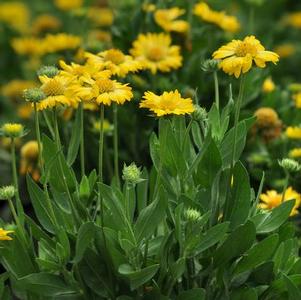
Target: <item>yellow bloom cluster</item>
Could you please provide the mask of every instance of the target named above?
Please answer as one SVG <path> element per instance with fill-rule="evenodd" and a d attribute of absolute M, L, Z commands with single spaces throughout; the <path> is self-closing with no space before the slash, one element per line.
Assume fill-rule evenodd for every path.
<path fill-rule="evenodd" d="M 296 127 L 298 126 L 293 127 L 291 126 L 286 129 L 286 136 L 291 139 L 301 139 L 301 127 Z"/>
<path fill-rule="evenodd" d="M 42 56 L 46 54 L 58 52 L 65 50 L 73 50 L 77 48 L 81 45 L 81 38 L 77 36 L 69 34 L 63 33 L 58 34 L 49 34 L 45 36 L 47 37 L 42 38 L 26 37 L 20 38 L 16 38 L 12 40 L 12 46 L 16 53 L 23 55 Z"/>
<path fill-rule="evenodd" d="M 263 68 L 266 67 L 266 62 L 272 62 L 275 64 L 278 62 L 279 58 L 278 54 L 270 51 L 266 51 L 263 45 L 253 36 L 248 36 L 241 40 L 233 40 L 229 43 L 221 47 L 216 51 L 212 55 L 214 59 L 221 59 L 219 66 L 226 74 L 233 75 L 237 78 L 243 73 L 247 72 L 252 68 L 253 60 L 257 67 Z"/>
<path fill-rule="evenodd" d="M 231 32 L 233 33 L 237 32 L 240 28 L 240 24 L 236 17 L 227 15 L 225 12 L 221 11 L 222 12 L 215 11 L 210 8 L 207 3 L 206 3 L 202 1 L 195 5 L 194 10 L 194 14 L 202 19 L 203 21 L 217 25 L 219 27 L 225 31 Z"/>
<path fill-rule="evenodd" d="M 287 188 L 284 194 L 284 197 L 283 195 L 278 193 L 274 190 L 270 190 L 265 193 L 260 195 L 260 198 L 261 202 L 259 205 L 259 207 L 265 210 L 270 210 L 280 205 L 281 205 L 282 201 L 288 201 L 294 199 L 295 199 L 295 204 L 292 210 L 290 215 L 293 216 L 297 214 L 301 203 L 301 195 L 290 187 L 288 188 Z"/>
<path fill-rule="evenodd" d="M 174 8 L 166 9 L 160 9 L 155 12 L 154 15 L 155 20 L 157 24 L 167 32 L 171 32 L 172 31 L 182 33 L 187 32 L 189 29 L 189 24 L 187 21 L 181 20 L 176 20 L 185 13 L 185 10 L 177 7 L 172 7 Z"/>

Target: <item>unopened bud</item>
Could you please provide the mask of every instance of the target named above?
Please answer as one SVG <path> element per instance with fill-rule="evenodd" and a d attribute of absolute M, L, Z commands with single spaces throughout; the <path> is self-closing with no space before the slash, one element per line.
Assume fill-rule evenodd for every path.
<path fill-rule="evenodd" d="M 28 102 L 33 102 L 37 103 L 46 98 L 46 96 L 43 91 L 39 88 L 30 88 L 32 89 L 28 89 L 24 90 L 23 95 L 24 99 Z"/>
<path fill-rule="evenodd" d="M 286 158 L 279 161 L 279 165 L 285 170 L 289 172 L 297 172 L 301 170 L 301 166 L 296 160 L 288 158 Z"/>
<path fill-rule="evenodd" d="M 140 168 L 137 167 L 135 163 L 132 163 L 128 166 L 124 165 L 123 170 L 123 174 L 122 178 L 127 182 L 134 184 L 136 184 L 144 180 L 141 177 L 141 172 Z"/>
<path fill-rule="evenodd" d="M 0 199 L 5 200 L 7 200 L 13 198 L 15 195 L 15 187 L 11 185 L 7 186 L 4 186 L 0 188 Z"/>
<path fill-rule="evenodd" d="M 58 68 L 57 68 L 54 66 L 43 66 L 37 71 L 37 75 L 40 76 L 46 75 L 48 77 L 52 78 L 58 74 L 59 72 Z"/>

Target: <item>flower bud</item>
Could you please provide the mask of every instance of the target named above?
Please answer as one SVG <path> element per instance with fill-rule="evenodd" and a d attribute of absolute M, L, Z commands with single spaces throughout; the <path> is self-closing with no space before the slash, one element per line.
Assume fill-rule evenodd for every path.
<path fill-rule="evenodd" d="M 201 69 L 205 72 L 212 73 L 210 72 L 214 72 L 218 70 L 218 67 L 219 61 L 214 59 L 208 59 L 204 61 L 203 61 L 201 65 Z"/>
<path fill-rule="evenodd" d="M 4 186 L 0 188 L 0 199 L 7 200 L 13 198 L 15 195 L 15 187 L 11 185 L 7 186 Z"/>
<path fill-rule="evenodd" d="M 58 74 L 59 72 L 58 68 L 57 68 L 54 66 L 43 66 L 37 71 L 37 75 L 40 76 L 46 75 L 48 77 L 52 78 Z"/>
<path fill-rule="evenodd" d="M 39 88 L 30 88 L 32 89 L 28 89 L 24 90 L 23 94 L 24 100 L 28 102 L 37 103 L 46 98 L 46 96 L 43 91 Z"/>
<path fill-rule="evenodd" d="M 141 177 L 141 172 L 140 168 L 137 167 L 135 163 L 132 163 L 128 166 L 124 165 L 122 173 L 124 173 L 123 174 L 122 178 L 127 182 L 129 183 L 136 184 L 144 180 Z"/>
<path fill-rule="evenodd" d="M 192 208 L 189 208 L 185 210 L 184 215 L 186 220 L 188 221 L 195 222 L 199 221 L 201 217 L 201 213 L 197 210 Z"/>
<path fill-rule="evenodd" d="M 202 122 L 207 120 L 207 112 L 205 108 L 203 108 L 196 104 L 197 105 L 194 105 L 195 110 L 194 111 L 192 114 L 193 119 L 195 119 L 197 121 Z"/>
<path fill-rule="evenodd" d="M 288 158 L 285 158 L 278 162 L 281 167 L 285 170 L 289 172 L 297 172 L 301 170 L 301 166 L 296 160 Z"/>
<path fill-rule="evenodd" d="M 24 127 L 22 124 L 16 123 L 7 123 L 2 126 L 1 131 L 2 134 L 7 137 L 14 138 L 21 137 L 24 133 Z"/>

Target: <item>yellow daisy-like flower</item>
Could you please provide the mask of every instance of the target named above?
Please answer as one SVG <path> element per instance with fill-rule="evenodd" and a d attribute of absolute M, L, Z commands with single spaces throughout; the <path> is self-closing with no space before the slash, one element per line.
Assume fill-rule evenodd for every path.
<path fill-rule="evenodd" d="M 43 45 L 46 50 L 47 53 L 53 53 L 62 51 L 71 49 L 70 50 L 78 48 L 81 44 L 81 37 L 70 34 L 62 33 L 58 33 L 60 34 L 48 34 L 43 40 Z"/>
<path fill-rule="evenodd" d="M 0 241 L 8 241 L 13 239 L 7 234 L 9 234 L 15 232 L 10 230 L 5 230 L 2 228 L 0 228 Z"/>
<path fill-rule="evenodd" d="M 24 130 L 24 126 L 22 124 L 16 123 L 6 123 L 2 126 L 1 131 L 6 137 L 11 137 L 16 138 L 14 137 L 19 137 L 23 134 Z"/>
<path fill-rule="evenodd" d="M 300 158 L 301 156 L 301 148 L 295 148 L 291 150 L 290 149 L 289 156 L 291 158 Z"/>
<path fill-rule="evenodd" d="M 296 48 L 294 44 L 292 44 L 286 43 L 288 44 L 283 44 L 276 47 L 275 46 L 274 52 L 275 52 L 281 57 L 279 58 L 284 58 L 289 57 L 295 54 L 296 52 Z"/>
<path fill-rule="evenodd" d="M 195 109 L 191 99 L 189 98 L 182 98 L 180 93 L 177 90 L 169 92 L 165 92 L 161 95 L 157 95 L 151 92 L 145 92 L 143 98 L 144 100 L 140 102 L 139 108 L 147 108 L 154 113 L 159 117 L 170 114 L 180 115 L 192 113 Z"/>
<path fill-rule="evenodd" d="M 295 127 L 297 126 L 293 127 L 291 126 L 286 129 L 286 136 L 291 139 L 301 139 L 301 127 Z"/>
<path fill-rule="evenodd" d="M 62 25 L 60 20 L 54 16 L 47 14 L 41 14 L 43 15 L 39 15 L 33 22 L 31 28 L 32 26 L 32 32 L 34 35 L 38 35 L 45 32 L 49 31 L 58 30 L 61 26 Z"/>
<path fill-rule="evenodd" d="M 214 59 L 221 59 L 219 66 L 226 74 L 233 75 L 237 78 L 243 73 L 247 72 L 252 68 L 253 60 L 257 67 L 263 68 L 266 67 L 266 62 L 273 62 L 275 65 L 279 60 L 279 56 L 275 53 L 270 51 L 266 51 L 260 42 L 260 41 L 255 38 L 255 36 L 246 36 L 243 41 L 239 40 L 233 40 L 229 43 L 221 47 L 216 51 L 212 55 Z"/>
<path fill-rule="evenodd" d="M 96 55 L 87 52 L 86 57 L 88 58 L 88 62 L 92 65 L 100 65 L 104 68 L 111 71 L 112 75 L 116 75 L 121 77 L 125 77 L 129 72 L 136 72 L 143 69 L 143 65 L 139 60 L 134 60 L 132 56 L 126 55 L 118 49 L 111 49 L 99 53 Z"/>
<path fill-rule="evenodd" d="M 274 91 L 276 87 L 274 82 L 273 81 L 271 77 L 267 77 L 263 83 L 262 87 L 262 91 L 265 93 L 270 93 Z"/>
<path fill-rule="evenodd" d="M 112 10 L 108 8 L 94 7 L 90 7 L 88 11 L 88 17 L 96 26 L 105 27 L 111 26 L 113 23 L 114 17 L 113 12 Z"/>
<path fill-rule="evenodd" d="M 231 32 L 233 33 L 237 32 L 240 28 L 240 24 L 236 17 L 227 15 L 225 12 L 221 12 L 215 11 L 210 8 L 207 3 L 201 1 L 197 4 L 195 5 L 194 10 L 194 14 L 203 20 L 203 21 L 214 24 L 218 26 L 225 31 Z"/>
<path fill-rule="evenodd" d="M 162 33 L 158 34 L 154 33 L 150 33 L 146 34 L 140 34 L 137 39 L 133 44 L 133 47 L 130 51 L 133 57 L 140 61 L 140 62 L 155 75 L 158 71 L 165 72 L 169 72 L 173 69 L 177 69 L 182 66 L 182 57 L 180 54 L 180 47 L 178 46 L 171 45 L 171 39 L 169 35 Z"/>
<path fill-rule="evenodd" d="M 293 95 L 293 99 L 295 103 L 295 105 L 297 108 L 301 108 L 301 92 L 299 92 Z"/>
<path fill-rule="evenodd" d="M 52 78 L 50 78 L 44 75 L 45 76 L 38 76 L 42 84 L 41 89 L 47 97 L 36 104 L 38 110 L 43 110 L 54 107 L 59 105 L 68 106 L 77 106 L 77 102 L 78 102 L 77 98 L 72 95 L 69 91 L 68 87 L 70 83 L 66 78 L 57 75 Z"/>
<path fill-rule="evenodd" d="M 157 10 L 154 14 L 154 18 L 157 24 L 166 31 L 169 32 L 173 31 L 175 32 L 184 33 L 188 31 L 189 29 L 189 24 L 187 21 L 181 20 L 175 20 L 184 14 L 186 10 L 176 7 L 172 7 L 174 8 L 166 9 L 161 9 Z"/>
<path fill-rule="evenodd" d="M 262 201 L 259 205 L 259 207 L 265 210 L 271 210 L 276 207 L 282 204 L 282 197 L 284 202 L 290 200 L 295 199 L 295 204 L 290 214 L 290 216 L 294 216 L 298 213 L 298 209 L 300 205 L 301 201 L 301 195 L 290 187 L 286 189 L 283 199 L 283 195 L 278 193 L 274 190 L 267 191 L 265 194 L 261 194 L 260 196 L 260 200 Z"/>
<path fill-rule="evenodd" d="M 44 45 L 41 39 L 30 37 L 26 37 L 22 38 L 16 38 L 11 41 L 12 48 L 13 48 L 16 53 L 20 55 L 24 55 L 41 56 L 45 54 L 46 52 Z"/>
<path fill-rule="evenodd" d="M 79 8 L 83 5 L 83 0 L 54 0 L 54 2 L 55 6 L 61 10 L 66 11 L 67 11 Z"/>

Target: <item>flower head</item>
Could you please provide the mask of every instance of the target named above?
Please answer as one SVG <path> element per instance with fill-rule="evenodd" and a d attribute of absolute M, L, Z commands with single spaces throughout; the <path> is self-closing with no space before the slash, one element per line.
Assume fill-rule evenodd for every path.
<path fill-rule="evenodd" d="M 67 11 L 79 8 L 82 6 L 83 2 L 83 0 L 54 0 L 54 3 L 56 7 L 63 11 Z"/>
<path fill-rule="evenodd" d="M 42 33 L 59 29 L 61 26 L 61 21 L 57 18 L 54 16 L 47 14 L 41 14 L 43 15 L 39 15 L 33 22 L 31 28 L 32 26 L 32 32 L 34 35 L 38 35 Z"/>
<path fill-rule="evenodd" d="M 194 107 L 191 98 L 182 98 L 180 93 L 177 90 L 169 92 L 165 92 L 161 95 L 157 95 L 151 92 L 145 92 L 142 100 L 139 107 L 142 108 L 147 108 L 151 111 L 155 113 L 158 117 L 170 114 L 182 115 L 183 114 L 189 114 L 195 111 L 195 107 Z"/>
<path fill-rule="evenodd" d="M 59 71 L 55 66 L 45 66 L 47 65 L 43 66 L 37 71 L 37 75 L 40 76 L 46 76 L 52 78 L 57 75 L 58 75 Z"/>
<path fill-rule="evenodd" d="M 184 215 L 187 221 L 196 222 L 200 220 L 201 218 L 201 214 L 198 210 L 191 208 L 189 208 L 185 210 Z"/>
<path fill-rule="evenodd" d="M 171 31 L 183 33 L 188 31 L 189 29 L 189 24 L 187 21 L 181 20 L 177 20 L 178 17 L 182 16 L 185 12 L 185 10 L 177 7 L 173 7 L 169 9 L 159 9 L 154 13 L 154 17 L 157 24 L 167 32 L 171 32 Z"/>
<path fill-rule="evenodd" d="M 301 148 L 295 148 L 291 150 L 290 149 L 289 156 L 289 157 L 294 158 L 300 158 L 301 156 Z"/>
<path fill-rule="evenodd" d="M 286 136 L 291 139 L 301 139 L 301 127 L 296 127 L 298 126 L 293 127 L 291 126 L 286 129 Z"/>
<path fill-rule="evenodd" d="M 294 44 L 286 43 L 287 44 L 282 44 L 275 47 L 274 52 L 275 52 L 281 57 L 279 58 L 284 58 L 289 57 L 295 54 L 296 50 L 296 48 Z"/>
<path fill-rule="evenodd" d="M 113 22 L 114 18 L 114 17 L 113 13 L 111 9 L 102 7 L 102 8 L 92 6 L 92 7 L 89 8 L 88 13 L 88 17 L 94 24 L 98 26 L 103 27 L 111 26 Z"/>
<path fill-rule="evenodd" d="M 23 96 L 22 95 L 22 94 L 25 89 L 27 89 L 32 88 L 36 86 L 36 83 L 32 81 L 23 80 L 15 79 L 2 86 L 1 90 L 1 94 L 9 98 L 14 101 L 16 101 Z"/>
<path fill-rule="evenodd" d="M 149 33 L 145 34 L 140 34 L 137 39 L 133 44 L 133 48 L 129 52 L 138 60 L 148 69 L 155 75 L 158 71 L 165 72 L 169 72 L 173 69 L 178 69 L 182 64 L 182 57 L 180 54 L 180 50 L 179 46 L 175 46 L 171 45 L 171 39 L 169 35 L 162 33 L 157 34 L 155 33 Z"/>
<path fill-rule="evenodd" d="M 7 123 L 2 126 L 1 131 L 2 132 L 4 136 L 14 138 L 21 137 L 24 133 L 24 127 L 22 124 L 16 123 Z"/>
<path fill-rule="evenodd" d="M 0 188 L 0 199 L 6 200 L 11 199 L 15 196 L 16 191 L 14 186 L 12 185 L 8 185 L 10 186 L 4 186 Z"/>
<path fill-rule="evenodd" d="M 293 99 L 295 103 L 295 105 L 297 108 L 301 108 L 301 92 L 299 92 L 293 95 Z"/>
<path fill-rule="evenodd" d="M 33 140 L 29 141 L 21 147 L 20 174 L 24 175 L 28 173 L 32 175 L 33 179 L 36 181 L 38 181 L 40 177 L 40 172 L 38 166 L 39 151 L 39 147 L 37 141 Z"/>
<path fill-rule="evenodd" d="M 137 167 L 135 163 L 132 163 L 128 166 L 124 165 L 122 173 L 123 174 L 122 177 L 125 181 L 129 183 L 136 184 L 144 180 L 141 177 L 141 172 L 140 168 Z"/>
<path fill-rule="evenodd" d="M 221 59 L 219 66 L 226 73 L 230 75 L 234 75 L 237 79 L 243 72 L 243 74 L 249 71 L 252 67 L 253 61 L 257 67 L 264 68 L 266 67 L 266 62 L 273 62 L 275 65 L 279 60 L 279 56 L 275 53 L 270 51 L 266 51 L 264 47 L 261 45 L 260 41 L 255 38 L 255 36 L 248 36 L 241 40 L 233 40 L 229 43 L 221 47 L 216 51 L 212 55 L 214 59 Z"/>
<path fill-rule="evenodd" d="M 270 210 L 282 204 L 282 197 L 284 201 L 288 201 L 294 199 L 295 199 L 295 203 L 294 207 L 293 207 L 290 215 L 292 216 L 297 214 L 298 212 L 297 208 L 298 209 L 301 203 L 301 195 L 290 187 L 288 188 L 287 188 L 283 197 L 283 195 L 278 193 L 274 190 L 270 190 L 265 193 L 261 194 L 260 197 L 261 202 L 259 205 L 259 207 L 265 210 Z"/>
<path fill-rule="evenodd" d="M 270 93 L 274 91 L 275 89 L 275 84 L 271 78 L 272 77 L 269 77 L 265 79 L 262 86 L 262 91 L 265 93 Z"/>
<path fill-rule="evenodd" d="M 287 158 L 285 158 L 278 162 L 281 167 L 288 172 L 297 172 L 301 170 L 301 166 L 298 162 L 293 159 Z"/>
<path fill-rule="evenodd" d="M 15 231 L 5 230 L 2 228 L 0 228 L 0 241 L 8 241 L 13 239 L 7 234 L 13 233 Z"/>
<path fill-rule="evenodd" d="M 23 95 L 25 101 L 35 103 L 40 102 L 41 100 L 46 98 L 46 96 L 43 91 L 39 88 L 30 88 L 32 89 L 28 89 L 24 90 Z"/>

